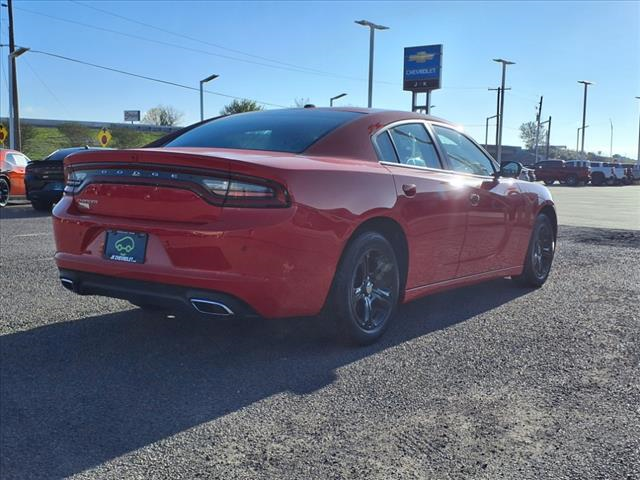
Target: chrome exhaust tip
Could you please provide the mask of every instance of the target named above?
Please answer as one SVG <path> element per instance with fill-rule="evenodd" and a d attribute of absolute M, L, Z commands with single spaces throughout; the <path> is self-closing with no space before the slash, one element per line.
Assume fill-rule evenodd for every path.
<path fill-rule="evenodd" d="M 60 280 L 63 286 L 67 289 L 73 292 L 75 292 L 75 290 L 74 281 L 68 278 L 61 277 Z"/>
<path fill-rule="evenodd" d="M 227 306 L 219 302 L 204 299 L 192 298 L 191 297 L 190 302 L 193 308 L 197 311 L 202 314 L 220 316 L 231 316 L 235 313 Z"/>

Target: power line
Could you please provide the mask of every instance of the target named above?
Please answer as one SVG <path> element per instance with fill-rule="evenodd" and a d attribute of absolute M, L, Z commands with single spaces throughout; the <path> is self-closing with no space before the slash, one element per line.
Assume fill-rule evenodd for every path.
<path fill-rule="evenodd" d="M 281 61 L 231 48 L 215 43 L 210 42 L 194 37 L 160 27 L 128 17 L 75 0 L 68 0 L 71 2 L 89 9 L 96 11 L 118 18 L 165 33 L 199 43 L 215 47 L 224 50 L 254 58 L 295 68 L 308 70 L 317 73 L 332 75 L 331 73 L 312 68 Z"/>
<path fill-rule="evenodd" d="M 40 76 L 30 63 L 26 57 L 23 61 L 24 61 L 28 67 L 32 72 L 37 79 L 44 87 L 60 106 L 65 113 L 66 113 L 68 117 L 72 117 L 66 107 L 49 87 L 46 83 Z"/>
<path fill-rule="evenodd" d="M 180 49 L 196 53 L 223 58 L 230 60 L 277 69 L 299 73 L 328 77 L 332 77 L 360 81 L 364 79 L 334 74 L 314 72 L 302 69 L 303 67 L 291 67 L 275 65 L 244 59 L 200 49 L 186 46 L 120 31 L 55 16 L 19 7 L 14 8 L 18 10 L 47 18 L 84 27 L 148 42 Z M 393 85 L 395 83 L 389 82 L 379 81 L 375 83 Z"/>
<path fill-rule="evenodd" d="M 34 49 L 30 49 L 30 53 L 40 54 L 64 60 L 75 63 L 113 72 L 133 77 L 168 85 L 199 92 L 199 88 L 194 87 L 166 80 L 156 78 L 134 73 L 81 60 L 53 53 Z M 207 93 L 227 98 L 237 99 L 240 100 L 244 98 L 212 91 L 204 90 Z M 257 103 L 264 105 L 284 108 L 284 106 L 256 100 Z"/>

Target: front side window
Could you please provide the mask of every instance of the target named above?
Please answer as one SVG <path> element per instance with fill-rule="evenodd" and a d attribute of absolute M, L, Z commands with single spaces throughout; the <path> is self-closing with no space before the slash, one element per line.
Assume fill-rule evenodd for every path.
<path fill-rule="evenodd" d="M 400 125 L 389 130 L 392 139 L 396 149 L 400 163 L 416 166 L 434 168 L 438 169 L 442 168 L 435 148 L 423 124 L 419 123 L 409 123 Z"/>
<path fill-rule="evenodd" d="M 451 168 L 455 171 L 485 176 L 492 176 L 495 172 L 495 168 L 493 162 L 470 140 L 464 135 L 453 129 L 434 125 L 433 127 L 436 134 L 449 161 Z"/>

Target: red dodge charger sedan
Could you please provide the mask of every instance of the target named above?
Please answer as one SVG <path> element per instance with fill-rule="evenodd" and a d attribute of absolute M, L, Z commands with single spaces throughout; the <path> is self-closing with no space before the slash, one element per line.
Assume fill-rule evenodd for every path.
<path fill-rule="evenodd" d="M 262 111 L 216 118 L 186 128 L 142 149 L 80 152 L 65 158 L 66 193 L 53 211 L 57 263 L 63 285 L 76 293 L 125 299 L 145 309 L 172 309 L 183 307 L 211 316 L 258 315 L 266 318 L 315 315 L 328 310 L 338 319 L 348 339 L 364 345 L 378 339 L 392 320 L 398 305 L 437 291 L 508 275 L 523 286 L 540 287 L 549 275 L 555 248 L 557 225 L 555 209 L 549 191 L 541 185 L 517 180 L 521 165 L 510 161 L 497 166 L 491 157 L 458 127 L 440 119 L 413 113 L 349 108 L 309 108 Z"/>

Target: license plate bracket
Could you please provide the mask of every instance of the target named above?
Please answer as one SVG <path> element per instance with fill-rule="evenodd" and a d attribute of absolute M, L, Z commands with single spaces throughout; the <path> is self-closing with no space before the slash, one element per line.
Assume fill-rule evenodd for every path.
<path fill-rule="evenodd" d="M 106 232 L 106 237 L 104 254 L 105 258 L 114 261 L 118 261 L 130 263 L 144 263 L 146 254 L 146 249 L 148 237 L 148 233 L 140 233 L 112 230 Z"/>

